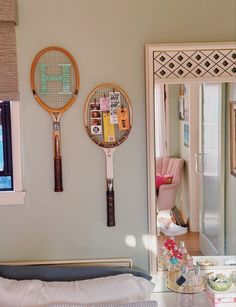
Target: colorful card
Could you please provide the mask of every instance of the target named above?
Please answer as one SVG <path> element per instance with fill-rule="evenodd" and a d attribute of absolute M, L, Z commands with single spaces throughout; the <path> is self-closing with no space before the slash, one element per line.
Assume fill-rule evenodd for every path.
<path fill-rule="evenodd" d="M 116 106 L 117 108 L 120 104 L 120 92 L 109 92 L 109 99 L 111 106 Z"/>
<path fill-rule="evenodd" d="M 117 108 L 115 107 L 116 108 L 111 108 L 110 111 L 110 123 L 113 124 L 118 124 L 117 112 Z"/>
<path fill-rule="evenodd" d="M 110 102 L 108 97 L 104 97 L 100 98 L 100 110 L 103 111 L 109 111 L 110 107 Z"/>
<path fill-rule="evenodd" d="M 118 124 L 117 111 L 117 109 L 120 105 L 120 92 L 109 92 L 110 111 L 110 123 L 113 124 Z"/>
<path fill-rule="evenodd" d="M 119 130 L 126 130 L 130 129 L 129 118 L 128 109 L 126 108 L 120 108 L 117 110 L 118 124 Z"/>
<path fill-rule="evenodd" d="M 115 140 L 115 131 L 114 126 L 110 121 L 110 114 L 109 112 L 105 112 L 104 114 L 103 112 L 103 121 L 104 137 L 104 141 L 107 142 L 114 142 Z"/>

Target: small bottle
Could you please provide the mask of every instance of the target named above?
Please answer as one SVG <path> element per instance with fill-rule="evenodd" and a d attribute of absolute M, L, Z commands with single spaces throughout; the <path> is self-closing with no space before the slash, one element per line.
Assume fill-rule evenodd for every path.
<path fill-rule="evenodd" d="M 181 241 L 179 242 L 180 246 L 179 244 L 179 249 L 182 254 L 182 264 L 185 265 L 187 264 L 187 260 L 188 254 L 187 250 L 185 246 L 185 242 L 183 241 Z"/>
<path fill-rule="evenodd" d="M 199 286 L 201 285 L 203 281 L 202 279 L 200 266 L 196 265 L 198 266 L 195 266 L 195 275 L 193 277 L 193 286 Z"/>
<path fill-rule="evenodd" d="M 188 253 L 187 256 L 187 265 L 190 271 L 191 270 L 194 268 L 193 262 L 193 259 Z"/>

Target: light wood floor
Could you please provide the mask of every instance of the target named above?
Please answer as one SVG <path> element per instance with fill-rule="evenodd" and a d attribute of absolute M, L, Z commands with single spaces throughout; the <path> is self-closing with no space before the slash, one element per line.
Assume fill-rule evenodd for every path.
<path fill-rule="evenodd" d="M 189 230 L 186 234 L 175 236 L 174 238 L 177 244 L 178 247 L 179 245 L 179 241 L 184 241 L 185 243 L 186 248 L 188 252 L 191 256 L 197 256 L 202 255 L 200 251 L 199 242 L 199 232 L 191 232 Z M 170 238 L 162 234 L 161 233 L 159 237 L 158 235 L 158 255 L 160 254 L 161 248 L 165 240 Z"/>

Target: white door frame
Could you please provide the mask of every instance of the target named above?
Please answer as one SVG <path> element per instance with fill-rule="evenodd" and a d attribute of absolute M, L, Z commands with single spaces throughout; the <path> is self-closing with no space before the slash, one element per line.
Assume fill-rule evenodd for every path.
<path fill-rule="evenodd" d="M 236 53 L 236 42 L 231 42 L 227 43 L 223 43 L 173 44 L 148 44 L 145 46 L 146 56 L 146 111 L 147 133 L 147 161 L 148 205 L 149 238 L 148 243 L 150 273 L 154 275 L 158 272 L 157 259 L 157 242 L 156 219 L 155 194 L 155 154 L 154 150 L 155 146 L 154 141 L 154 79 L 158 79 L 158 82 L 168 84 L 177 83 L 216 82 L 234 82 L 236 74 L 232 69 L 232 65 L 235 65 L 232 57 L 232 62 L 230 56 Z M 223 74 L 218 72 L 223 70 L 219 67 L 215 71 L 203 73 L 205 70 L 204 66 L 205 60 L 209 57 L 214 56 L 214 54 L 218 54 L 222 58 L 227 58 L 229 62 L 233 63 L 230 67 L 226 67 Z M 183 59 L 183 64 L 179 62 L 175 62 L 175 73 L 170 72 L 168 65 L 177 54 L 181 55 Z M 196 66 L 195 57 L 199 58 L 198 54 L 206 58 Z M 187 63 L 193 63 L 186 74 L 187 69 L 183 66 Z M 164 60 L 162 63 L 160 58 L 163 56 Z M 215 67 L 219 66 L 216 62 Z M 187 56 L 189 60 L 185 61 Z M 160 61 L 157 60 L 158 56 Z"/>

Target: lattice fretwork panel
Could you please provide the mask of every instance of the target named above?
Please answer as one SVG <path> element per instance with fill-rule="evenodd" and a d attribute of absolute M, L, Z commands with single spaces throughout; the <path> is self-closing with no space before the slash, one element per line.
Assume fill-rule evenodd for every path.
<path fill-rule="evenodd" d="M 228 49 L 219 49 L 215 50 L 193 50 L 162 51 L 154 51 L 154 76 L 160 79 L 166 79 L 170 81 L 172 79 L 184 79 L 207 78 L 211 78 L 236 77 L 236 50 Z"/>

